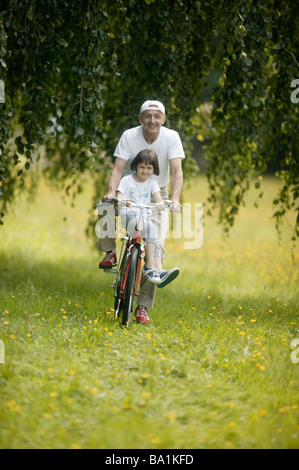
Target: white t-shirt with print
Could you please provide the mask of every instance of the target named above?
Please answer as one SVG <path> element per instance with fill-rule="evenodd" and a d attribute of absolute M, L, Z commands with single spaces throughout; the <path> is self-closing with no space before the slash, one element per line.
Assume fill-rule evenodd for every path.
<path fill-rule="evenodd" d="M 169 181 L 169 160 L 176 158 L 185 158 L 185 156 L 181 140 L 179 134 L 175 131 L 162 126 L 158 137 L 152 144 L 148 144 L 143 135 L 143 126 L 138 126 L 127 130 L 123 133 L 114 152 L 114 156 L 127 160 L 127 162 L 123 175 L 124 176 L 131 174 L 130 165 L 132 161 L 141 150 L 148 149 L 155 151 L 158 157 L 160 172 L 159 176 L 154 175 L 153 177 L 158 183 L 160 188 L 168 185 Z"/>
<path fill-rule="evenodd" d="M 159 185 L 152 175 L 144 182 L 140 183 L 134 180 L 132 173 L 131 175 L 123 176 L 116 191 L 120 191 L 125 197 L 125 199 L 129 199 L 137 204 L 147 205 L 150 204 L 152 195 L 160 191 Z M 132 208 L 127 209 L 125 206 L 120 209 L 120 214 L 128 213 L 132 212 Z M 135 213 L 140 211 L 136 208 L 134 208 Z"/>

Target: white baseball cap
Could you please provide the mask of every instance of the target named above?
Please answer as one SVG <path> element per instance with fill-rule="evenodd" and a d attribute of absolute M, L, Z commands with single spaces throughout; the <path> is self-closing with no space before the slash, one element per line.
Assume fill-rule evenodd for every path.
<path fill-rule="evenodd" d="M 140 109 L 140 114 L 145 111 L 148 110 L 156 109 L 165 115 L 165 109 L 164 105 L 160 102 L 155 100 L 146 100 L 142 105 Z"/>

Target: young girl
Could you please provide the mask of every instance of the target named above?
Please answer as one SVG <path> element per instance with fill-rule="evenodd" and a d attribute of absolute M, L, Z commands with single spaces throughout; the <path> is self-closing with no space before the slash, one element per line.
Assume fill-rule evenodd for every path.
<path fill-rule="evenodd" d="M 159 175 L 159 167 L 157 155 L 154 151 L 145 149 L 139 152 L 132 162 L 130 168 L 134 173 L 122 178 L 117 189 L 116 196 L 119 199 L 128 199 L 137 204 L 148 205 L 151 201 L 151 196 L 157 205 L 156 208 L 162 210 L 164 206 L 159 186 L 153 175 Z M 145 264 L 143 270 L 143 274 L 152 282 L 156 284 L 160 284 L 161 280 L 157 270 L 161 265 L 161 255 L 157 241 L 157 230 L 154 224 L 147 217 L 145 212 L 143 212 L 143 227 L 141 234 L 145 242 Z M 127 203 L 127 207 L 121 207 L 119 212 L 123 223 L 127 230 L 131 233 L 135 231 L 135 226 L 139 219 L 140 209 L 138 208 L 130 207 L 130 203 Z"/>

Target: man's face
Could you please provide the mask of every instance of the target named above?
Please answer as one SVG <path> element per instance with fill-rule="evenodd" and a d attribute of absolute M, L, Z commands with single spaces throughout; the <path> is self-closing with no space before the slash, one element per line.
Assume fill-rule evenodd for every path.
<path fill-rule="evenodd" d="M 164 124 L 166 117 L 165 115 L 155 108 L 144 111 L 139 117 L 140 123 L 142 124 L 146 132 L 150 134 L 158 134 L 162 125 Z"/>

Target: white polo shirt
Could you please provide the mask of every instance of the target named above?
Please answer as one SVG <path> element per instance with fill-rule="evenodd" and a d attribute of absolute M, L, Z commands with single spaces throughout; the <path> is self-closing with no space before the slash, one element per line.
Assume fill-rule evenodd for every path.
<path fill-rule="evenodd" d="M 176 158 L 180 158 L 184 159 L 185 155 L 179 134 L 175 131 L 162 126 L 158 137 L 152 144 L 148 144 L 143 135 L 143 128 L 142 125 L 127 130 L 123 133 L 114 152 L 114 156 L 125 159 L 127 162 L 123 175 L 124 176 L 131 174 L 130 165 L 132 161 L 139 152 L 145 149 L 149 149 L 155 151 L 158 157 L 160 172 L 159 176 L 154 175 L 154 177 L 157 181 L 160 188 L 168 185 L 169 181 L 169 173 L 170 169 L 169 164 L 169 160 Z"/>

